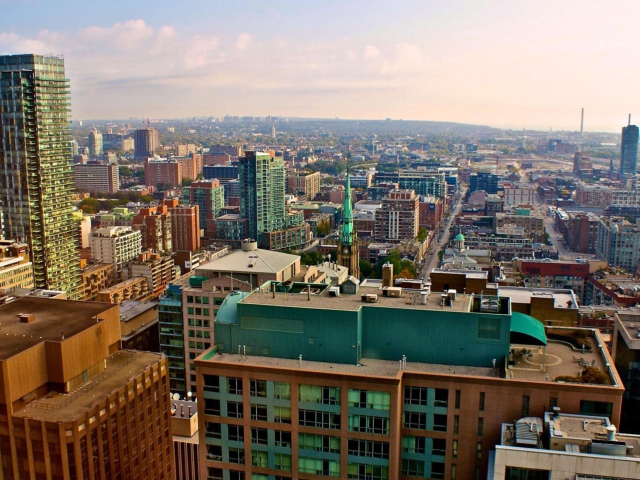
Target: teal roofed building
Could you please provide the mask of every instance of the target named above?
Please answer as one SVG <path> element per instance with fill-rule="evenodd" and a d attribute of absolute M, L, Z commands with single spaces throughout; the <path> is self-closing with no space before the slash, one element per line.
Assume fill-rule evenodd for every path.
<path fill-rule="evenodd" d="M 228 479 L 245 478 L 272 480 L 276 478 L 314 479 L 327 477 L 372 480 L 421 478 L 440 479 L 487 478 L 489 455 L 499 441 L 502 423 L 525 417 L 541 417 L 553 406 L 560 406 L 565 413 L 607 412 L 614 423 L 618 422 L 624 390 L 602 338 L 596 330 L 583 332 L 589 347 L 579 355 L 566 343 L 547 340 L 547 330 L 539 321 L 523 313 L 512 312 L 510 297 L 497 295 L 464 295 L 451 290 L 441 293 L 362 283 L 356 294 L 344 294 L 338 287 L 311 288 L 274 281 L 265 283 L 252 292 L 229 295 L 219 309 L 214 328 L 215 347 L 195 359 L 198 397 L 198 413 L 204 426 L 199 431 L 201 477 Z M 603 371 L 602 384 L 584 385 L 576 374 L 586 363 Z M 575 329 L 555 329 L 554 336 L 570 335 Z"/>

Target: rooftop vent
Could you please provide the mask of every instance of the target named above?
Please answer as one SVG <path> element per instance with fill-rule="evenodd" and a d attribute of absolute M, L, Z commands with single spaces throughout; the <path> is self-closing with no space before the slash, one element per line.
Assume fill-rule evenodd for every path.
<path fill-rule="evenodd" d="M 35 319 L 35 315 L 33 314 L 27 314 L 20 313 L 18 316 L 20 323 L 30 323 L 34 321 Z"/>

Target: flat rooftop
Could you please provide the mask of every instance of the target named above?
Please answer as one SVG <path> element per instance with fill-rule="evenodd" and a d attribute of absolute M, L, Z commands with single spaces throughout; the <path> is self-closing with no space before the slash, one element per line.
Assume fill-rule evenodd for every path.
<path fill-rule="evenodd" d="M 513 287 L 499 287 L 498 295 L 507 296 L 512 299 L 512 303 L 525 304 L 530 304 L 533 298 L 553 298 L 554 302 L 554 308 L 569 309 L 578 309 L 578 306 L 570 290 L 547 289 L 539 288 Z"/>
<path fill-rule="evenodd" d="M 301 307 L 320 309 L 358 311 L 362 306 L 373 307 L 385 307 L 415 310 L 442 310 L 458 312 L 469 312 L 471 296 L 458 293 L 457 297 L 452 306 L 441 307 L 441 293 L 432 293 L 428 295 L 426 305 L 421 305 L 422 295 L 418 292 L 408 291 L 403 289 L 401 297 L 384 297 L 382 289 L 375 287 L 361 286 L 357 294 L 342 294 L 338 297 L 330 297 L 326 291 L 323 295 L 311 294 L 308 300 L 306 292 L 297 294 L 283 293 L 275 293 L 275 299 L 271 291 L 256 291 L 245 298 L 239 303 L 262 305 Z M 378 298 L 376 303 L 363 303 L 361 296 L 366 294 L 377 294 Z"/>
<path fill-rule="evenodd" d="M 365 358 L 361 359 L 360 365 L 345 364 L 324 362 L 308 361 L 303 359 L 301 369 L 299 360 L 257 356 L 249 356 L 234 354 L 221 354 L 217 353 L 208 357 L 206 352 L 198 359 L 221 364 L 237 364 L 250 365 L 258 367 L 267 367 L 310 371 L 315 372 L 325 372 L 338 374 L 393 378 L 399 377 L 402 371 L 399 367 L 399 361 L 382 360 Z M 415 372 L 482 377 L 496 377 L 493 369 L 479 367 L 420 363 L 407 361 L 404 372 Z"/>
<path fill-rule="evenodd" d="M 162 354 L 156 353 L 122 350 L 107 357 L 107 367 L 104 371 L 88 380 L 71 392 L 67 394 L 52 392 L 31 403 L 21 411 L 16 412 L 13 416 L 42 421 L 59 422 L 71 422 L 84 416 L 84 414 L 96 404 L 102 402 L 114 391 L 124 386 L 131 378 L 136 376 L 155 364 L 163 358 Z"/>
<path fill-rule="evenodd" d="M 158 302 L 142 302 L 134 300 L 127 300 L 119 303 L 120 309 L 120 322 L 127 322 L 139 315 L 158 306 Z"/>
<path fill-rule="evenodd" d="M 69 338 L 83 331 L 96 323 L 95 317 L 110 309 L 116 305 L 94 302 L 74 301 L 32 297 L 24 297 L 0 306 L 0 360 L 5 360 L 44 341 L 61 342 L 61 331 L 64 331 L 65 338 Z M 36 319 L 30 323 L 21 323 L 18 317 L 19 314 L 32 314 Z"/>

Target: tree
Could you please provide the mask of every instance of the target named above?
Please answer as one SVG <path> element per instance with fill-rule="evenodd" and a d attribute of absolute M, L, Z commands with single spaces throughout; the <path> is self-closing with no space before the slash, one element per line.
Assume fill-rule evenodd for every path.
<path fill-rule="evenodd" d="M 365 259 L 360 259 L 359 262 L 359 266 L 360 272 L 362 276 L 367 277 L 373 272 L 373 267 L 370 262 Z"/>
<path fill-rule="evenodd" d="M 330 231 L 331 230 L 329 222 L 326 218 L 317 225 L 316 230 L 316 234 L 319 236 L 326 236 Z"/>
<path fill-rule="evenodd" d="M 83 212 L 89 214 L 94 214 L 100 212 L 100 203 L 97 199 L 92 197 L 89 197 L 82 200 L 79 204 L 80 207 Z"/>
<path fill-rule="evenodd" d="M 144 203 L 150 203 L 154 201 L 154 199 L 153 195 L 148 194 L 140 196 L 140 201 Z"/>
<path fill-rule="evenodd" d="M 428 231 L 425 227 L 421 227 L 419 230 L 417 237 L 418 241 L 420 242 L 424 242 L 428 235 Z"/>

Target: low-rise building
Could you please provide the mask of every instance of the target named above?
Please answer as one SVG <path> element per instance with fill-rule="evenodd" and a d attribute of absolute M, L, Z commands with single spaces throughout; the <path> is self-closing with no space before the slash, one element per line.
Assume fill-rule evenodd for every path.
<path fill-rule="evenodd" d="M 116 283 L 116 272 L 114 264 L 97 263 L 90 265 L 83 269 L 80 273 L 83 290 L 83 299 L 88 301 L 96 299 L 100 291 L 105 290 Z"/>
<path fill-rule="evenodd" d="M 141 300 L 149 297 L 149 293 L 146 279 L 142 277 L 137 277 L 126 280 L 98 292 L 95 301 L 100 302 L 116 304 L 126 300 Z"/>
<path fill-rule="evenodd" d="M 150 251 L 145 251 L 129 264 L 129 278 L 143 277 L 146 281 L 148 294 L 156 297 L 162 294 L 172 280 L 180 276 L 180 268 L 174 264 L 172 256 L 163 256 L 157 253 Z"/>

